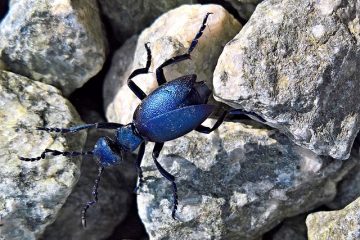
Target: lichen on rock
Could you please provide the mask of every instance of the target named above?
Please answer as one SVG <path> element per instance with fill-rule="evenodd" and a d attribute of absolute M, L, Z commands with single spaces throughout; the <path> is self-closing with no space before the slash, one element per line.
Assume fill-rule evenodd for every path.
<path fill-rule="evenodd" d="M 341 210 L 336 211 L 322 212 L 318 212 L 308 215 L 306 222 L 308 229 L 308 236 L 309 240 L 337 240 L 360 239 L 360 197 L 353 202 Z"/>

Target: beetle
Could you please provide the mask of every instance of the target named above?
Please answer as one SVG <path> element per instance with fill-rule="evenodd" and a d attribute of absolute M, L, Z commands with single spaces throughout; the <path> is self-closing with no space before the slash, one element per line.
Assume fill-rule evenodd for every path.
<path fill-rule="evenodd" d="M 132 152 L 138 149 L 138 153 L 136 161 L 136 165 L 138 176 L 138 184 L 135 190 L 140 189 L 144 181 L 141 166 L 141 162 L 144 155 L 146 142 L 155 142 L 152 154 L 153 160 L 161 175 L 171 182 L 173 195 L 173 203 L 171 217 L 175 219 L 178 202 L 177 187 L 175 181 L 175 177 L 165 170 L 157 160 L 165 142 L 178 138 L 188 133 L 193 130 L 203 133 L 208 134 L 217 129 L 228 115 L 238 116 L 239 115 L 252 115 L 261 121 L 266 122 L 263 118 L 252 112 L 236 109 L 223 112 L 218 118 L 215 124 L 211 128 L 201 125 L 211 114 L 215 109 L 214 105 L 207 104 L 211 91 L 203 81 L 196 82 L 196 75 L 186 75 L 167 82 L 162 68 L 191 58 L 191 53 L 196 46 L 205 29 L 208 18 L 212 13 L 207 13 L 203 20 L 200 28 L 191 43 L 186 53 L 170 58 L 160 65 L 156 70 L 156 77 L 159 87 L 147 96 L 132 80 L 137 75 L 149 73 L 152 57 L 149 43 L 144 44 L 147 54 L 147 61 L 145 67 L 134 70 L 130 75 L 127 82 L 128 86 L 138 98 L 142 101 L 135 110 L 132 122 L 126 125 L 107 122 L 81 125 L 68 128 L 57 128 L 39 127 L 37 130 L 60 133 L 76 132 L 90 128 L 115 129 L 115 139 L 104 137 L 99 138 L 94 147 L 93 150 L 84 152 L 66 152 L 50 149 L 45 149 L 40 156 L 31 158 L 19 157 L 21 161 L 39 161 L 49 155 L 55 156 L 60 155 L 71 157 L 83 155 L 94 155 L 98 160 L 99 165 L 98 173 L 92 193 L 93 199 L 84 205 L 81 215 L 82 225 L 86 228 L 86 213 L 89 207 L 95 204 L 98 200 L 98 188 L 101 176 L 105 167 L 109 167 L 120 164 L 122 161 L 124 152 Z"/>

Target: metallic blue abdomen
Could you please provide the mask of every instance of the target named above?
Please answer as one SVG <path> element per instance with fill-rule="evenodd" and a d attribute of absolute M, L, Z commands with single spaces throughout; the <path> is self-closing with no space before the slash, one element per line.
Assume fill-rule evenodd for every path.
<path fill-rule="evenodd" d="M 212 112 L 214 110 L 214 106 L 205 104 L 211 92 L 203 82 L 196 83 L 196 75 L 187 75 L 166 83 L 155 90 L 148 96 L 143 101 L 137 108 L 134 114 L 133 122 L 140 135 L 149 141 L 158 142 L 165 142 L 179 137 L 191 131 L 201 124 Z"/>

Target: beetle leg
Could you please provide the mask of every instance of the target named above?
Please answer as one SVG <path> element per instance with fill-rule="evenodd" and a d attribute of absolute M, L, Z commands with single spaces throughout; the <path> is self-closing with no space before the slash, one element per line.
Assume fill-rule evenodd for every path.
<path fill-rule="evenodd" d="M 175 181 L 175 177 L 166 171 L 160 164 L 157 160 L 157 159 L 164 144 L 165 143 L 155 143 L 155 144 L 152 155 L 154 161 L 157 168 L 163 177 L 164 177 L 172 183 L 173 191 L 173 201 L 172 218 L 176 220 L 175 216 L 177 208 L 178 202 L 177 187 Z"/>
<path fill-rule="evenodd" d="M 38 161 L 42 159 L 45 159 L 46 155 L 49 154 L 53 156 L 63 155 L 64 156 L 70 157 L 74 157 L 82 155 L 92 155 L 93 153 L 93 151 L 81 152 L 74 152 L 76 151 L 70 152 L 64 152 L 56 150 L 49 149 L 45 149 L 41 154 L 40 156 L 32 158 L 19 157 L 20 160 L 23 161 L 28 161 L 32 162 L 34 161 Z"/>
<path fill-rule="evenodd" d="M 195 130 L 202 133 L 208 134 L 215 130 L 222 124 L 224 120 L 227 115 L 237 116 L 242 115 L 250 115 L 255 116 L 258 120 L 262 122 L 266 122 L 262 117 L 252 112 L 247 111 L 240 109 L 233 109 L 235 110 L 225 111 L 224 111 L 220 117 L 218 119 L 212 128 L 206 127 L 202 125 L 199 125 Z"/>
<path fill-rule="evenodd" d="M 186 60 L 191 58 L 190 55 L 196 46 L 200 37 L 201 37 L 206 27 L 206 23 L 209 15 L 213 13 L 207 13 L 203 20 L 203 22 L 200 28 L 195 37 L 192 41 L 189 48 L 187 53 L 182 55 L 176 56 L 167 60 L 156 69 L 156 76 L 159 86 L 167 82 L 164 75 L 163 68 L 169 65 Z"/>
<path fill-rule="evenodd" d="M 81 213 L 81 219 L 82 225 L 85 229 L 86 225 L 86 213 L 88 208 L 93 205 L 98 201 L 98 188 L 102 173 L 103 173 L 104 168 L 103 166 L 99 166 L 98 170 L 98 174 L 96 180 L 95 178 L 95 183 L 93 187 L 92 196 L 93 194 L 93 200 L 86 203 L 86 204 L 82 210 Z"/>
<path fill-rule="evenodd" d="M 212 13 L 207 13 L 204 19 L 203 20 L 202 26 L 200 28 L 198 32 L 192 42 L 188 50 L 189 55 L 193 50 L 197 44 L 198 43 L 198 39 L 202 36 L 203 32 L 204 31 L 206 27 L 206 23 L 209 15 L 214 14 Z"/>
<path fill-rule="evenodd" d="M 96 128 L 101 129 L 99 128 L 106 129 L 115 129 L 119 128 L 123 126 L 122 124 L 117 123 L 99 122 L 101 123 L 88 124 L 80 125 L 68 128 L 56 128 L 39 127 L 35 129 L 48 132 L 67 133 L 70 132 L 78 132 L 78 131 L 90 128 Z"/>
<path fill-rule="evenodd" d="M 149 43 L 146 43 L 145 46 L 147 53 L 147 59 L 146 66 L 147 67 L 134 70 L 130 75 L 127 82 L 128 86 L 133 92 L 140 100 L 144 99 L 146 96 L 146 95 L 131 79 L 140 74 L 145 74 L 149 72 L 149 70 L 151 63 L 151 52 L 149 47 Z"/>
<path fill-rule="evenodd" d="M 141 166 L 141 162 L 144 155 L 145 147 L 145 142 L 143 142 L 140 146 L 137 158 L 136 165 L 138 176 L 138 180 L 139 178 L 138 184 L 134 190 L 134 191 L 136 194 L 141 187 L 142 187 L 144 180 L 143 181 L 143 176 Z"/>

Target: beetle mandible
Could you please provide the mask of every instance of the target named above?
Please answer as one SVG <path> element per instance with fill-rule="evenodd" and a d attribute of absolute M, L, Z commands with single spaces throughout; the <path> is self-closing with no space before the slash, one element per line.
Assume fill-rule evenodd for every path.
<path fill-rule="evenodd" d="M 126 125 L 106 122 L 102 123 L 87 124 L 66 128 L 55 128 L 41 127 L 36 129 L 48 132 L 67 133 L 92 128 L 115 129 L 115 140 L 108 137 L 101 137 L 95 145 L 93 150 L 84 152 L 65 152 L 49 149 L 45 149 L 40 156 L 31 158 L 19 157 L 21 161 L 37 161 L 43 159 L 48 155 L 56 156 L 61 155 L 71 157 L 83 155 L 94 155 L 98 160 L 99 164 L 98 173 L 92 193 L 94 199 L 86 203 L 81 212 L 82 225 L 86 227 L 86 213 L 89 207 L 95 204 L 98 200 L 98 187 L 104 168 L 116 165 L 122 162 L 124 151 L 132 152 L 139 148 L 136 163 L 138 178 L 138 183 L 136 190 L 142 186 L 143 182 L 141 163 L 144 154 L 146 141 L 155 142 L 152 154 L 153 160 L 161 175 L 171 182 L 173 195 L 173 204 L 171 217 L 175 219 L 178 202 L 177 187 L 175 181 L 175 177 L 165 170 L 157 160 L 165 142 L 175 139 L 184 135 L 193 130 L 203 133 L 208 134 L 218 128 L 224 120 L 227 115 L 252 115 L 256 117 L 261 121 L 266 121 L 255 113 L 237 109 L 223 112 L 218 118 L 214 126 L 210 128 L 201 125 L 210 115 L 215 109 L 214 105 L 207 104 L 211 91 L 203 81 L 196 83 L 196 75 L 186 75 L 167 82 L 163 72 L 164 67 L 186 60 L 190 60 L 190 55 L 196 46 L 205 29 L 208 18 L 212 13 L 207 13 L 203 20 L 201 27 L 192 41 L 186 53 L 170 58 L 160 65 L 156 70 L 156 77 L 159 87 L 147 96 L 132 80 L 136 75 L 149 73 L 152 57 L 149 43 L 145 44 L 147 55 L 146 67 L 134 70 L 130 75 L 127 82 L 128 86 L 138 98 L 142 101 L 135 110 L 132 122 Z"/>

